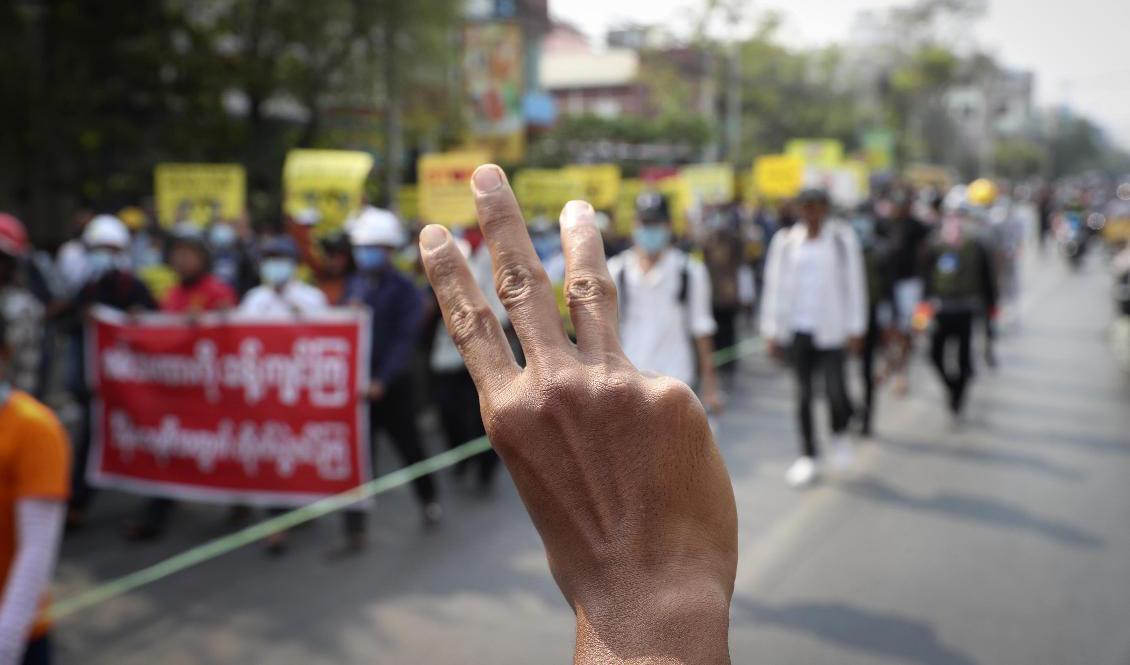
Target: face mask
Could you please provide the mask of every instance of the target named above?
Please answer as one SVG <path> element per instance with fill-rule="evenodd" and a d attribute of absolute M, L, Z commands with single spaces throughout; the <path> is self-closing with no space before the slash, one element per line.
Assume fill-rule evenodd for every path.
<path fill-rule="evenodd" d="M 234 246 L 237 240 L 237 234 L 232 226 L 225 224 L 215 224 L 210 228 L 208 238 L 209 243 L 213 248 L 224 249 Z"/>
<path fill-rule="evenodd" d="M 649 254 L 654 255 L 659 253 L 669 244 L 670 238 L 670 229 L 665 226 L 642 226 L 637 228 L 633 232 L 633 239 L 635 244 Z"/>
<path fill-rule="evenodd" d="M 291 259 L 285 258 L 269 258 L 262 261 L 260 268 L 260 276 L 262 281 L 266 284 L 272 286 L 277 286 L 288 282 L 292 277 L 295 271 L 295 264 Z"/>
<path fill-rule="evenodd" d="M 388 253 L 384 248 L 371 246 L 361 246 L 353 248 L 353 255 L 354 261 L 359 270 L 367 272 L 372 272 L 382 269 L 387 265 L 388 259 Z"/>
<path fill-rule="evenodd" d="M 93 250 L 87 256 L 87 264 L 90 278 L 95 279 L 102 276 L 107 272 L 117 267 L 117 258 L 114 253 L 103 250 Z"/>

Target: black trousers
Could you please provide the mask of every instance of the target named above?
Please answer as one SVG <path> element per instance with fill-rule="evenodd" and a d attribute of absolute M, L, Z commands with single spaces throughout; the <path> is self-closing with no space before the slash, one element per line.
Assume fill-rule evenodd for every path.
<path fill-rule="evenodd" d="M 934 322 L 935 326 L 932 335 L 931 358 L 935 368 L 948 391 L 950 410 L 955 413 L 959 413 L 963 405 L 968 384 L 973 374 L 971 343 L 973 324 L 973 312 L 949 312 L 937 314 Z M 947 360 L 948 352 L 955 343 L 957 347 L 957 372 L 952 371 Z"/>
<path fill-rule="evenodd" d="M 818 453 L 815 441 L 812 408 L 814 376 L 818 370 L 822 370 L 831 416 L 831 426 L 834 434 L 842 434 L 846 429 L 853 413 L 846 387 L 844 371 L 846 356 L 843 348 L 820 349 L 815 346 L 812 335 L 807 333 L 796 333 L 793 343 L 793 363 L 797 381 L 797 415 L 801 436 L 801 451 L 804 456 L 816 457 Z"/>
<path fill-rule="evenodd" d="M 713 314 L 716 324 L 716 331 L 713 339 L 715 350 L 727 349 L 735 345 L 737 341 L 736 329 L 739 307 L 735 305 L 729 306 L 714 305 Z M 719 366 L 719 371 L 730 381 L 737 367 L 737 362 L 735 358 Z"/>
<path fill-rule="evenodd" d="M 371 403 L 369 408 L 370 420 L 371 456 L 375 474 L 377 474 L 377 434 L 382 431 L 388 435 L 403 464 L 410 465 L 423 460 L 425 456 L 416 422 L 416 413 L 413 381 L 409 373 L 387 386 L 384 398 L 379 401 Z M 438 496 L 434 478 L 429 474 L 413 480 L 413 490 L 422 505 L 434 502 Z M 363 510 L 348 510 L 342 513 L 347 534 L 358 534 L 364 531 L 367 512 Z"/>
<path fill-rule="evenodd" d="M 431 378 L 435 403 L 439 412 L 441 424 L 449 449 L 455 448 L 462 444 L 485 435 L 485 428 L 482 421 L 478 394 L 470 374 L 466 369 L 450 372 L 435 372 Z M 471 464 L 475 466 L 478 481 L 482 487 L 489 487 L 492 483 L 499 460 L 496 452 L 492 449 L 459 463 L 456 470 L 461 476 Z"/>
<path fill-rule="evenodd" d="M 20 665 L 49 665 L 52 661 L 52 648 L 50 638 L 45 635 L 28 643 Z"/>
<path fill-rule="evenodd" d="M 870 436 L 875 404 L 875 371 L 874 367 L 876 356 L 881 344 L 881 332 L 877 317 L 877 309 L 873 304 L 869 309 L 868 327 L 863 342 L 863 347 L 861 355 L 861 371 L 864 390 L 863 410 L 860 416 L 861 433 L 865 436 Z"/>

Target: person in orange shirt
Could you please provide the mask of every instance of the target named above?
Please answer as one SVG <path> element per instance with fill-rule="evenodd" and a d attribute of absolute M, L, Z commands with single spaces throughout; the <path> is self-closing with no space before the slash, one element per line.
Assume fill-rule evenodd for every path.
<path fill-rule="evenodd" d="M 0 665 L 42 665 L 50 663 L 49 624 L 44 613 L 47 602 L 47 591 L 57 557 L 69 488 L 70 448 L 64 428 L 52 412 L 27 393 L 12 388 L 9 378 L 10 352 L 7 341 L 8 321 L 0 314 Z"/>

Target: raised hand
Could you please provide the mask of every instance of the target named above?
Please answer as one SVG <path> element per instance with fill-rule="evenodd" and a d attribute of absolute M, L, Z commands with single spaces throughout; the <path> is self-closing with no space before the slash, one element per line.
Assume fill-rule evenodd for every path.
<path fill-rule="evenodd" d="M 699 400 L 687 386 L 670 378 L 641 375 L 624 356 L 618 338 L 616 289 L 608 272 L 592 206 L 582 201 L 570 201 L 561 215 L 562 244 L 567 264 L 565 292 L 578 340 L 574 346 L 561 326 L 551 284 L 535 253 L 512 191 L 500 167 L 485 164 L 474 172 L 472 186 L 480 224 L 493 259 L 496 287 L 525 352 L 526 368 L 519 367 L 464 258 L 446 228 L 428 225 L 420 235 L 422 258 L 449 331 L 478 387 L 483 419 L 492 444 L 502 457 L 544 542 L 551 571 L 577 616 L 577 663 L 658 662 L 729 663 L 727 644 L 728 615 L 737 559 L 736 513 L 731 484 Z"/>

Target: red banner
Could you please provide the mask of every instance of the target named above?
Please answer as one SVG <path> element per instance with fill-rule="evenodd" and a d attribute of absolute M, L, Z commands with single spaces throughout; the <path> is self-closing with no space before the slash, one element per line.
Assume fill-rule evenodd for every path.
<path fill-rule="evenodd" d="M 367 378 L 369 329 L 365 313 L 346 309 L 312 317 L 273 319 L 235 315 L 207 315 L 191 323 L 182 318 L 164 315 L 131 317 L 105 309 L 96 311 L 88 332 L 88 380 L 92 389 L 92 447 L 88 475 L 92 484 L 145 494 L 199 500 L 294 506 L 356 487 L 370 479 L 367 411 L 358 397 Z"/>

